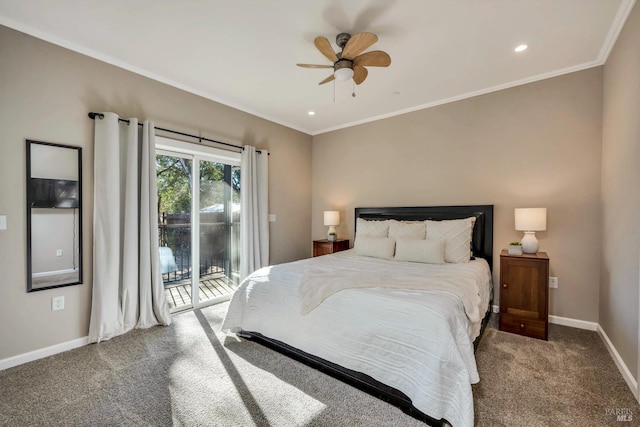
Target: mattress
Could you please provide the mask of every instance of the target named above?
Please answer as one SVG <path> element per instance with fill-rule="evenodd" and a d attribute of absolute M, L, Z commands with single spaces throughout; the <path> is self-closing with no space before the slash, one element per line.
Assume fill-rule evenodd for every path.
<path fill-rule="evenodd" d="M 472 343 L 479 333 L 481 318 L 488 308 L 492 283 L 490 270 L 486 261 L 478 259 L 466 263 L 438 265 L 404 262 L 359 256 L 350 250 L 333 254 L 260 269 L 245 279 L 233 295 L 222 329 L 231 332 L 249 331 L 258 333 L 354 371 L 361 372 L 406 394 L 416 408 L 435 419 L 445 419 L 454 426 L 472 426 L 474 418 L 471 385 L 479 381 Z M 379 280 L 372 280 L 371 287 L 345 288 L 329 295 L 308 312 L 302 308 L 301 289 L 312 271 L 316 280 L 322 270 L 335 276 L 340 273 L 370 277 L 389 277 L 412 284 L 411 289 L 387 287 Z M 440 278 L 460 284 L 459 289 L 420 288 L 414 284 L 420 278 L 433 282 Z M 469 300 L 478 305 L 475 315 L 469 308 Z"/>

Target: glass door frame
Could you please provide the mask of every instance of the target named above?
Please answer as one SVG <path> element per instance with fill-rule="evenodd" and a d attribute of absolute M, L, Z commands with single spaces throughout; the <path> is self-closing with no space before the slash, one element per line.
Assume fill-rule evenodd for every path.
<path fill-rule="evenodd" d="M 200 161 L 207 161 L 240 167 L 240 153 L 218 149 L 211 147 L 177 140 L 156 135 L 155 154 L 178 157 L 191 160 L 192 166 L 191 179 L 192 196 L 191 207 L 191 270 L 191 305 L 185 305 L 172 309 L 172 314 L 186 310 L 200 308 L 229 300 L 231 295 L 212 298 L 200 303 L 199 299 L 200 287 L 200 214 Z"/>

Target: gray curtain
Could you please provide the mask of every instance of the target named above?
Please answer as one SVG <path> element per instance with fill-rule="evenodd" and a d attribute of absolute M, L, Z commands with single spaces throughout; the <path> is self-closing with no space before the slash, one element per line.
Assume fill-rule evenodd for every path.
<path fill-rule="evenodd" d="M 104 119 L 96 118 L 94 150 L 94 229 L 93 294 L 89 334 L 90 343 L 106 340 L 135 328 L 145 328 L 160 324 L 169 325 L 171 320 L 164 292 L 159 259 L 158 236 L 157 199 L 155 163 L 155 134 L 153 122 L 145 121 L 141 129 L 136 118 L 129 119 L 129 123 L 119 121 L 115 113 L 103 113 Z"/>
<path fill-rule="evenodd" d="M 245 145 L 241 157 L 241 206 L 240 239 L 241 254 L 240 259 L 241 280 L 254 271 L 269 264 L 269 238 L 268 205 L 268 152 L 262 149 L 259 154 L 254 147 Z"/>

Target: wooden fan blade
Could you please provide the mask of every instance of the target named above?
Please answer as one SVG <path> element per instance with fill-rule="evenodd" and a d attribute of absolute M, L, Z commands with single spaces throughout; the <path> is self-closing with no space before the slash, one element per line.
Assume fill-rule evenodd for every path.
<path fill-rule="evenodd" d="M 331 45 L 326 37 L 320 36 L 315 38 L 314 44 L 319 51 L 327 58 L 332 62 L 336 62 L 338 59 Z"/>
<path fill-rule="evenodd" d="M 319 83 L 319 85 L 321 85 L 329 82 L 334 80 L 335 78 L 333 74 L 331 75 Z"/>
<path fill-rule="evenodd" d="M 326 65 L 308 64 L 296 64 L 297 66 L 305 68 L 333 68 L 333 66 L 331 65 Z"/>
<path fill-rule="evenodd" d="M 391 62 L 391 58 L 386 52 L 382 51 L 371 51 L 362 54 L 353 59 L 354 66 L 360 65 L 361 66 L 365 66 L 388 67 Z"/>
<path fill-rule="evenodd" d="M 375 34 L 367 32 L 364 32 L 353 35 L 349 40 L 344 48 L 342 53 L 342 57 L 348 59 L 353 59 L 358 55 L 376 42 L 378 38 Z"/>
<path fill-rule="evenodd" d="M 354 72 L 353 79 L 356 84 L 359 85 L 365 80 L 368 74 L 368 73 L 367 69 L 362 66 L 358 65 L 354 65 L 353 70 Z"/>

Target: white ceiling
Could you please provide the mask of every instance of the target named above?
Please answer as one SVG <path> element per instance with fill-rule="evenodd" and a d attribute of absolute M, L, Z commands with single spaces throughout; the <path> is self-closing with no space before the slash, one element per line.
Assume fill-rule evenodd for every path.
<path fill-rule="evenodd" d="M 257 0 L 0 0 L 0 24 L 13 28 L 104 61 L 312 135 L 603 64 L 635 0 Z M 312 43 L 318 34 L 327 37 L 336 51 L 335 34 L 342 32 L 356 33 L 364 31 L 374 32 L 380 40 L 368 50 L 385 50 L 393 61 L 389 68 L 369 68 L 368 80 L 355 88 L 356 98 L 352 97 L 353 82 L 340 82 L 318 85 L 332 70 L 298 68 L 295 63 L 330 64 Z M 529 50 L 516 54 L 513 49 L 521 43 L 529 44 Z M 317 113 L 312 117 L 306 113 L 311 110 Z"/>

